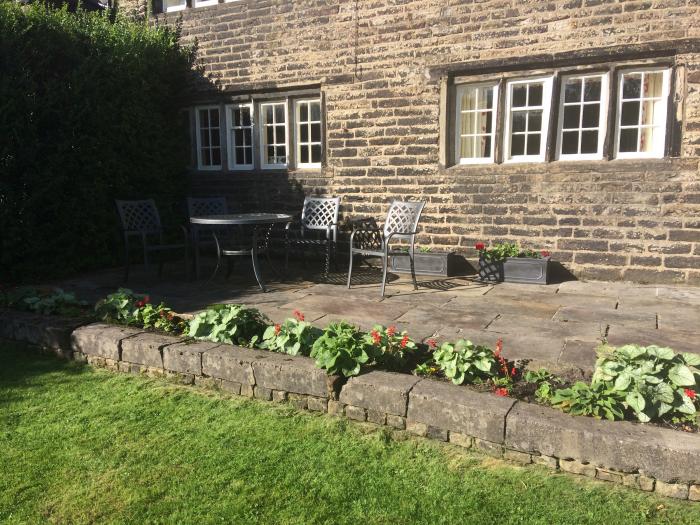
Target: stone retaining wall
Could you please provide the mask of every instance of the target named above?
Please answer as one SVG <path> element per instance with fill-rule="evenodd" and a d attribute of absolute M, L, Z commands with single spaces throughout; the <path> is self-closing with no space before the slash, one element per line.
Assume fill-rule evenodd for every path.
<path fill-rule="evenodd" d="M 475 449 L 522 464 L 536 463 L 551 468 L 613 482 L 675 498 L 700 501 L 700 435 L 626 422 L 611 422 L 571 416 L 549 408 L 500 397 L 439 381 L 380 371 L 372 371 L 346 381 L 318 370 L 310 358 L 248 349 L 229 345 L 185 340 L 132 328 L 39 316 L 13 311 L 0 311 L 0 338 L 19 340 L 53 351 L 62 357 L 69 358 L 118 371 L 170 377 L 187 384 L 218 388 L 230 393 L 271 401 L 289 401 L 298 407 L 406 430 L 417 435 L 448 442 L 461 447 Z"/>

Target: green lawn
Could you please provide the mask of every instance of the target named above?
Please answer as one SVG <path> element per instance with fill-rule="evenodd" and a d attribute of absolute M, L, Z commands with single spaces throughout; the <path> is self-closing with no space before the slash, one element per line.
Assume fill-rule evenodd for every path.
<path fill-rule="evenodd" d="M 620 487 L 554 473 L 538 467 L 520 468 L 448 446 L 416 439 L 392 440 L 387 432 L 325 416 L 298 413 L 289 407 L 207 393 L 161 381 L 101 371 L 27 352 L 13 345 L 0 346 L 0 523 L 232 523 L 237 524 L 330 523 L 456 523 L 497 524 L 510 523 L 637 524 L 643 522 L 700 523 L 700 505 L 670 501 Z"/>

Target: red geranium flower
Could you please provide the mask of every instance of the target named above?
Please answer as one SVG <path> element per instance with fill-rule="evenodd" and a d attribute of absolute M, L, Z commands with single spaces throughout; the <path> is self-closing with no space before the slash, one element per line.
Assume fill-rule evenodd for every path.
<path fill-rule="evenodd" d="M 371 336 L 375 345 L 379 345 L 381 342 L 381 334 L 376 330 L 372 330 L 370 333 Z"/>
<path fill-rule="evenodd" d="M 485 245 L 483 242 L 479 242 L 475 244 L 475 248 L 479 251 L 481 251 L 485 249 Z"/>
<path fill-rule="evenodd" d="M 135 303 L 136 308 L 142 308 L 146 303 L 144 302 L 146 301 L 140 300 Z"/>
<path fill-rule="evenodd" d="M 400 344 L 401 348 L 405 348 L 409 340 L 409 339 L 408 335 L 404 335 L 402 339 Z"/>
<path fill-rule="evenodd" d="M 146 304 L 150 303 L 150 296 L 146 295 L 143 300 L 143 303 Z"/>
<path fill-rule="evenodd" d="M 502 339 L 499 338 L 496 343 L 496 349 L 494 353 L 494 355 L 498 357 L 501 353 L 502 351 L 503 343 Z"/>
<path fill-rule="evenodd" d="M 511 376 L 515 376 L 517 374 L 517 370 L 514 366 L 511 371 Z"/>
<path fill-rule="evenodd" d="M 437 347 L 437 343 L 436 340 L 431 338 L 431 339 L 426 340 L 426 343 L 431 350 L 433 350 Z"/>
<path fill-rule="evenodd" d="M 508 395 L 508 389 L 503 387 L 499 387 L 501 388 L 496 388 L 494 391 L 495 394 L 500 397 L 507 397 Z"/>
<path fill-rule="evenodd" d="M 691 389 L 686 389 L 688 388 L 684 389 L 685 394 L 692 400 L 695 400 L 697 395 L 695 391 Z"/>
<path fill-rule="evenodd" d="M 540 253 L 543 258 L 549 257 L 552 254 L 547 250 L 542 250 Z"/>
<path fill-rule="evenodd" d="M 386 332 L 389 337 L 393 337 L 395 335 L 396 331 L 396 327 L 392 325 L 387 328 Z"/>
<path fill-rule="evenodd" d="M 294 310 L 293 313 L 294 317 L 299 321 L 304 321 L 305 319 L 304 314 L 298 310 Z"/>
<path fill-rule="evenodd" d="M 274 328 L 275 335 L 279 335 L 281 328 L 280 324 L 276 324 L 275 323 Z"/>

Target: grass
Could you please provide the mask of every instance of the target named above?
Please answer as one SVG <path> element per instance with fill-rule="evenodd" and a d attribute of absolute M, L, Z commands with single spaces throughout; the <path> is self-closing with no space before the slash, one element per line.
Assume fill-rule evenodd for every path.
<path fill-rule="evenodd" d="M 5 343 L 0 349 L 0 523 L 230 523 L 245 524 L 380 523 L 568 523 L 579 524 L 700 523 L 700 505 L 669 500 L 609 484 L 557 474 L 540 467 L 521 468 L 446 445 L 415 439 L 391 440 L 388 432 L 326 416 L 299 413 L 287 406 L 229 397 L 215 392 L 204 393 L 164 381 L 111 373 L 53 359 Z"/>

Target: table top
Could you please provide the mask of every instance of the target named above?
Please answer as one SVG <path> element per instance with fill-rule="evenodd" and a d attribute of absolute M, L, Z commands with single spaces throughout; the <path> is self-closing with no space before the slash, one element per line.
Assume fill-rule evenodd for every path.
<path fill-rule="evenodd" d="M 219 215 L 197 216 L 190 217 L 191 224 L 214 225 L 232 225 L 255 224 L 263 224 L 284 223 L 291 222 L 294 217 L 288 214 L 266 213 L 246 213 L 242 214 L 231 214 Z"/>

